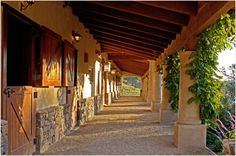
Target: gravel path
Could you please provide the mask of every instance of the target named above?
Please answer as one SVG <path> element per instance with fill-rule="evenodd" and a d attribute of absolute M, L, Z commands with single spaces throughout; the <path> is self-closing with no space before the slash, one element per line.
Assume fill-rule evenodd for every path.
<path fill-rule="evenodd" d="M 50 149 L 42 154 L 59 154 L 68 155 L 72 154 L 79 155 L 138 155 L 158 155 L 162 154 L 169 155 L 186 154 L 193 155 L 208 154 L 205 149 L 178 149 L 173 144 L 173 131 L 171 126 L 162 126 L 157 123 L 158 119 L 158 113 L 151 112 L 150 107 L 138 97 L 121 97 L 120 99 L 109 106 L 107 106 L 97 115 L 90 121 L 81 126 L 68 136 L 63 137 L 63 139 L 50 147 Z"/>

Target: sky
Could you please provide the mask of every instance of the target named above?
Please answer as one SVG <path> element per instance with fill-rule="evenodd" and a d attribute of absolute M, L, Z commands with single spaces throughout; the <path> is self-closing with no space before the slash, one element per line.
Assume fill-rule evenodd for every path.
<path fill-rule="evenodd" d="M 230 65 L 235 64 L 236 64 L 236 48 L 231 49 L 233 50 L 229 50 L 229 49 L 224 51 L 220 53 L 219 52 L 218 61 L 218 69 L 223 68 L 221 67 L 225 67 L 227 73 L 228 70 L 227 69 Z M 223 76 L 223 79 L 226 79 L 226 77 L 225 77 L 221 74 L 219 72 L 219 75 Z"/>
<path fill-rule="evenodd" d="M 234 63 L 236 63 L 236 48 L 235 48 L 231 50 L 228 50 L 230 49 L 224 51 L 220 53 L 218 57 L 218 61 L 219 63 L 218 68 L 225 67 L 226 67 L 226 68 Z"/>

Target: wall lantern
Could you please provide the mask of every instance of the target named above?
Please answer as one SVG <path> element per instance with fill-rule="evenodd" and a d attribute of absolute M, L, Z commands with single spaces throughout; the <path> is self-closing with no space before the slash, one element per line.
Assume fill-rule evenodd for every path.
<path fill-rule="evenodd" d="M 104 65 L 104 71 L 106 72 L 110 72 L 111 70 L 111 64 L 112 63 L 108 62 Z"/>
<path fill-rule="evenodd" d="M 26 10 L 28 7 L 33 5 L 34 4 L 34 0 L 26 0 L 28 1 L 24 1 L 20 2 L 20 11 Z"/>
<path fill-rule="evenodd" d="M 76 31 L 72 31 L 72 35 L 73 41 L 79 42 L 77 41 L 81 40 L 82 36 Z"/>

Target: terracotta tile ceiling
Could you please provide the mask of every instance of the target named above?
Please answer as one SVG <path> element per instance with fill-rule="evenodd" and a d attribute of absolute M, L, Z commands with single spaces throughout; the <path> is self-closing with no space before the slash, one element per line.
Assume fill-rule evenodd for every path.
<path fill-rule="evenodd" d="M 176 35 L 181 33 L 182 27 L 187 26 L 189 22 L 190 17 L 197 14 L 199 3 L 195 1 L 187 2 L 188 1 L 174 2 L 162 2 L 164 1 L 148 2 L 135 1 L 117 2 L 100 1 L 78 2 L 69 2 L 74 14 L 78 16 L 80 21 L 85 25 L 102 46 L 102 52 L 108 53 L 109 59 L 114 61 L 120 68 L 122 70 L 140 75 L 142 75 L 148 70 L 148 60 L 157 58 L 176 38 Z"/>

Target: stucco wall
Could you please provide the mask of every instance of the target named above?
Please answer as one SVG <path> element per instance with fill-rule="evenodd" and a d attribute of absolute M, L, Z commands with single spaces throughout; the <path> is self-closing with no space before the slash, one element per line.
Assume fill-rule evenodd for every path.
<path fill-rule="evenodd" d="M 94 67 L 94 63 L 97 57 L 96 58 L 95 49 L 96 49 L 100 50 L 100 46 L 90 33 L 78 19 L 78 17 L 73 15 L 72 13 L 72 9 L 68 6 L 64 8 L 63 7 L 64 2 L 49 2 L 39 1 L 41 2 L 35 1 L 35 5 L 30 6 L 25 10 L 21 12 L 19 9 L 20 7 L 20 2 L 9 1 L 7 2 L 3 2 L 6 3 L 37 23 L 41 25 L 43 25 L 57 33 L 63 37 L 61 38 L 68 40 L 69 42 L 73 41 L 71 36 L 72 30 L 79 31 L 79 32 L 82 37 L 82 38 L 78 43 L 74 43 L 75 48 L 78 50 L 78 63 L 79 61 L 78 71 L 83 73 L 87 73 L 88 71 L 88 67 Z M 84 63 L 84 52 L 90 53 L 89 54 L 89 61 L 88 63 Z"/>
<path fill-rule="evenodd" d="M 36 111 L 47 108 L 48 107 L 55 106 L 61 104 L 66 104 L 66 88 L 64 87 L 58 87 L 54 88 L 54 87 L 45 88 L 41 87 L 43 88 L 35 88 L 35 91 L 38 92 L 38 96 L 36 100 Z"/>
<path fill-rule="evenodd" d="M 73 43 L 74 47 L 78 50 L 78 60 L 77 73 L 89 73 L 88 69 L 95 66 L 95 62 L 98 58 L 95 52 L 96 49 L 100 50 L 100 46 L 97 42 L 89 32 L 78 19 L 78 17 L 72 14 L 72 10 L 69 6 L 63 7 L 64 2 L 42 2 L 44 1 L 37 2 L 23 11 L 20 11 L 20 2 L 7 1 L 9 2 L 4 2 L 29 18 L 40 25 L 42 25 L 61 35 L 63 40 L 65 39 L 72 43 L 72 38 L 71 36 L 72 30 L 78 31 L 83 38 L 77 43 Z M 48 88 L 37 88 L 38 95 L 37 102 L 37 110 L 44 109 L 44 108 L 54 106 L 60 104 L 64 104 L 66 96 L 65 93 L 65 88 L 57 88 L 52 87 Z M 89 54 L 89 58 L 88 63 L 84 63 L 84 54 L 85 52 Z M 93 87 L 94 86 L 90 86 L 84 88 Z M 90 93 L 87 97 L 91 96 Z M 92 88 L 89 90 L 93 90 Z"/>

